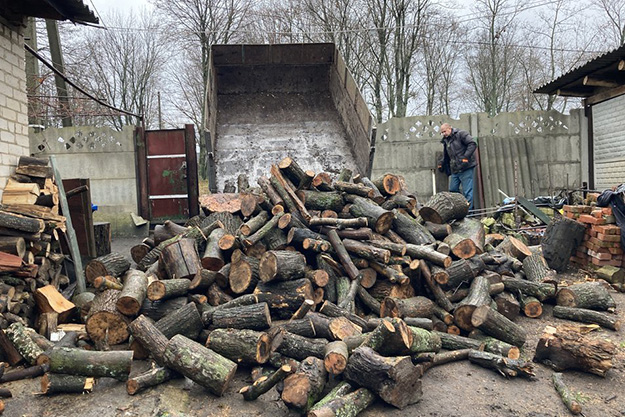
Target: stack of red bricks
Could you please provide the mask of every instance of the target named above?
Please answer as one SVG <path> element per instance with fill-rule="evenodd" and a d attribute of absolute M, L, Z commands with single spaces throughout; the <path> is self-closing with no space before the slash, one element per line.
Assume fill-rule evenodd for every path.
<path fill-rule="evenodd" d="M 578 247 L 576 252 L 571 261 L 581 266 L 586 267 L 591 265 L 598 267 L 609 265 L 619 267 L 625 267 L 623 252 L 620 243 L 620 228 L 615 224 L 615 220 L 610 207 L 600 208 L 584 205 L 563 206 L 564 216 L 573 219 L 587 226 L 583 243 Z"/>

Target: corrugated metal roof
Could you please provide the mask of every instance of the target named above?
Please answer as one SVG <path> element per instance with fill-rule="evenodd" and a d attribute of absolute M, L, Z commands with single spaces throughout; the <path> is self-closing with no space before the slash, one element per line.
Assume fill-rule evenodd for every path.
<path fill-rule="evenodd" d="M 603 54 L 589 61 L 585 64 L 578 66 L 567 73 L 535 90 L 534 93 L 554 94 L 557 91 L 578 81 L 580 83 L 575 87 L 583 87 L 582 81 L 584 77 L 593 74 L 625 59 L 625 44 L 618 48 Z M 586 96 L 591 94 L 580 94 L 580 96 Z"/>
<path fill-rule="evenodd" d="M 82 0 L 22 0 L 18 1 L 12 0 L 0 0 L 0 14 L 9 20 L 18 22 L 24 17 L 35 17 L 52 19 L 57 20 L 69 20 L 78 23 L 89 23 L 98 24 L 99 20 L 89 8 L 84 4 Z"/>

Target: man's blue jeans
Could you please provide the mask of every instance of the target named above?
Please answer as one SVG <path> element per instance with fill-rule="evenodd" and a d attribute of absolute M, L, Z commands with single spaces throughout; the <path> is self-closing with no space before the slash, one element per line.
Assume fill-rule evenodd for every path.
<path fill-rule="evenodd" d="M 463 194 L 470 204 L 469 209 L 472 210 L 473 208 L 473 180 L 475 167 L 473 167 L 461 172 L 454 174 L 450 175 L 449 186 L 449 192 L 460 192 L 460 187 L 461 185 Z"/>

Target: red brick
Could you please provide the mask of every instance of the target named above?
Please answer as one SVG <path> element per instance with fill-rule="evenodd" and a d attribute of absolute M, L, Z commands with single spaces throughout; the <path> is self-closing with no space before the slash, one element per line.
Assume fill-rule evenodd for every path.
<path fill-rule="evenodd" d="M 596 209 L 591 212 L 591 215 L 596 218 L 602 218 L 602 216 L 603 214 L 601 209 Z"/>
<path fill-rule="evenodd" d="M 612 208 L 610 207 L 603 207 L 602 209 L 601 207 L 602 214 L 607 215 L 612 215 Z"/>
<path fill-rule="evenodd" d="M 608 242 L 620 242 L 620 235 L 607 235 L 599 233 L 597 233 L 597 235 L 592 237 L 596 237 L 600 240 Z"/>
<path fill-rule="evenodd" d="M 598 236 L 598 232 L 594 230 L 591 229 L 590 232 L 590 237 L 594 237 L 597 238 Z"/>
<path fill-rule="evenodd" d="M 624 253 L 622 249 L 623 248 L 617 247 L 613 247 L 615 248 L 608 248 L 608 251 L 613 254 L 618 255 L 620 255 Z"/>
<path fill-rule="evenodd" d="M 591 206 L 581 205 L 565 205 L 563 206 L 563 210 L 564 212 L 577 213 L 589 213 L 593 210 Z"/>
<path fill-rule="evenodd" d="M 605 224 L 605 219 L 601 218 L 597 218 L 587 214 L 584 214 L 579 217 L 578 221 L 584 223 L 600 225 Z"/>
<path fill-rule="evenodd" d="M 589 238 L 589 242 L 600 248 L 620 247 L 620 244 L 617 242 L 610 242 L 602 241 L 594 237 Z"/>
<path fill-rule="evenodd" d="M 611 260 L 613 255 L 612 255 L 608 253 L 601 253 L 593 251 L 589 251 L 588 255 L 592 258 L 602 260 L 608 261 Z"/>
<path fill-rule="evenodd" d="M 592 228 L 600 233 L 608 235 L 620 235 L 621 231 L 620 227 L 613 225 L 596 225 L 592 227 Z"/>
<path fill-rule="evenodd" d="M 608 260 L 610 261 L 603 261 L 595 258 L 591 258 L 591 263 L 595 265 L 602 266 L 609 265 L 616 266 L 620 266 L 622 261 Z"/>

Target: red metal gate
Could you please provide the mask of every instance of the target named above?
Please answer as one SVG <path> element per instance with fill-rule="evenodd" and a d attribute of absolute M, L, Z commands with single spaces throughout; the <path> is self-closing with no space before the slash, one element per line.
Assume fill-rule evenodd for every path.
<path fill-rule="evenodd" d="M 160 223 L 166 220 L 181 221 L 198 214 L 199 210 L 198 193 L 198 177 L 194 130 L 193 125 L 185 125 L 185 129 L 159 130 L 144 131 L 138 127 L 136 136 L 137 144 L 137 153 L 139 172 L 140 206 L 141 215 L 154 223 Z"/>

